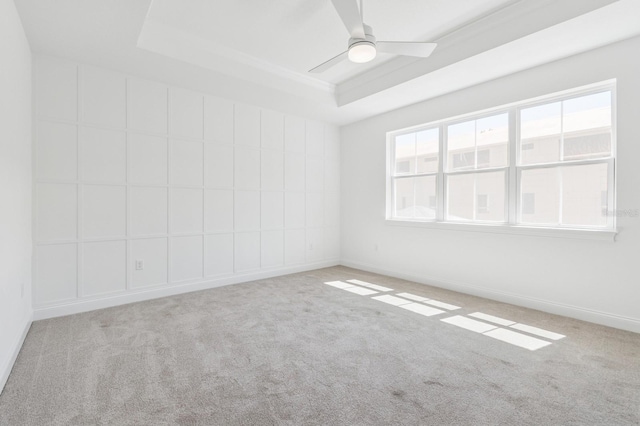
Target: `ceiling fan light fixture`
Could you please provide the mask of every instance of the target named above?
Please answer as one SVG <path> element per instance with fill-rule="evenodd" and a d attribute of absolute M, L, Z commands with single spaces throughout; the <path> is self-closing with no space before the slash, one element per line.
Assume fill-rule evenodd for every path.
<path fill-rule="evenodd" d="M 437 45 L 436 43 L 409 41 L 378 41 L 373 34 L 373 28 L 363 22 L 363 0 L 331 0 L 332 3 L 350 36 L 347 45 L 348 49 L 310 70 L 309 73 L 321 73 L 333 67 L 347 58 L 354 63 L 366 63 L 376 59 L 377 49 L 386 54 L 425 58 L 429 57 Z"/>
<path fill-rule="evenodd" d="M 374 43 L 367 41 L 361 41 L 353 44 L 349 47 L 348 56 L 349 60 L 355 63 L 364 63 L 369 62 L 375 58 L 377 53 L 376 48 Z"/>

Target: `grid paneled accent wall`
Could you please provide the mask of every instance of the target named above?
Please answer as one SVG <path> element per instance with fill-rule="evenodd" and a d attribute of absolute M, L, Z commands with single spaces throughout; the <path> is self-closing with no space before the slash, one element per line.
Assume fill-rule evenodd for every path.
<path fill-rule="evenodd" d="M 39 56 L 36 63 L 35 212 L 35 307 L 47 307 L 184 284 L 209 282 L 237 276 L 258 277 L 261 272 L 288 272 L 338 263 L 339 254 L 339 135 L 335 127 L 156 83 L 93 67 Z"/>

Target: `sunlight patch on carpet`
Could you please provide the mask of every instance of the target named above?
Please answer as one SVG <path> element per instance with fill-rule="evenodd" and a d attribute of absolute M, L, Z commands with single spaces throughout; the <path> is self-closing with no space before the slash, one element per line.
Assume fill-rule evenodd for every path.
<path fill-rule="evenodd" d="M 511 329 L 512 328 L 542 337 L 547 338 L 553 340 L 559 340 L 565 337 L 564 335 L 546 330 L 518 323 L 518 324 L 511 325 Z"/>
<path fill-rule="evenodd" d="M 427 317 L 445 313 L 444 311 L 434 308 L 417 303 L 408 303 L 410 304 L 400 305 L 399 307 L 419 314 Z"/>
<path fill-rule="evenodd" d="M 370 283 L 363 281 L 355 279 L 350 279 L 352 280 L 346 280 L 350 283 L 355 284 L 373 289 L 382 292 L 392 291 L 393 289 L 375 284 Z"/>
<path fill-rule="evenodd" d="M 372 299 L 389 304 L 396 306 L 399 306 L 411 303 L 414 303 L 407 300 L 397 297 L 389 295 L 384 295 L 380 296 L 377 296 L 372 298 Z"/>
<path fill-rule="evenodd" d="M 494 316 L 486 314 L 479 312 L 474 312 L 476 313 L 469 314 L 469 316 L 484 320 L 490 322 L 505 326 L 509 326 L 515 324 L 515 321 L 513 321 Z"/>
<path fill-rule="evenodd" d="M 504 342 L 520 347 L 533 351 L 549 345 L 552 343 L 509 330 L 501 328 L 497 328 L 484 334 L 485 335 Z"/>
<path fill-rule="evenodd" d="M 441 321 L 475 332 L 480 333 L 484 333 L 488 331 L 492 330 L 496 328 L 496 326 L 464 317 L 459 315 L 443 319 Z"/>

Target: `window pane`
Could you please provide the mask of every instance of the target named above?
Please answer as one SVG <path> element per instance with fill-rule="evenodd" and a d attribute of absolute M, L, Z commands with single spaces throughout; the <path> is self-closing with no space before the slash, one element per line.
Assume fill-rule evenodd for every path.
<path fill-rule="evenodd" d="M 608 180 L 608 164 L 602 164 L 571 166 L 563 166 L 550 168 L 523 170 L 521 176 L 520 222 L 525 224 L 603 227 L 607 225 Z"/>
<path fill-rule="evenodd" d="M 447 176 L 447 220 L 460 221 L 505 222 L 505 171 L 486 173 L 475 173 Z"/>
<path fill-rule="evenodd" d="M 497 172 L 476 174 L 476 216 L 475 220 L 481 221 L 500 222 L 505 222 L 505 172 L 501 171 Z"/>
<path fill-rule="evenodd" d="M 502 167 L 508 165 L 508 142 L 509 138 L 508 119 L 508 113 L 497 115 L 477 120 L 476 128 L 477 154 L 477 168 Z"/>
<path fill-rule="evenodd" d="M 521 210 L 523 215 L 531 215 L 535 213 L 536 209 L 536 202 L 535 193 L 522 193 L 521 202 Z"/>
<path fill-rule="evenodd" d="M 606 215 L 608 194 L 608 164 L 599 164 L 561 167 L 563 203 L 562 210 L 562 225 L 569 225 L 592 226 L 601 227 L 608 225 Z"/>
<path fill-rule="evenodd" d="M 429 173 L 438 171 L 439 149 L 439 128 L 422 131 L 416 133 L 417 156 L 416 160 L 417 166 L 417 173 Z"/>
<path fill-rule="evenodd" d="M 466 169 L 475 167 L 475 121 L 471 121 L 448 126 L 447 147 L 447 164 L 448 170 L 455 170 Z"/>
<path fill-rule="evenodd" d="M 520 111 L 520 163 L 525 164 L 546 163 L 559 161 L 560 157 L 561 125 L 562 127 L 561 112 L 561 102 L 557 102 L 524 109 Z"/>
<path fill-rule="evenodd" d="M 458 221 L 472 221 L 474 218 L 474 198 L 475 194 L 474 190 L 475 178 L 474 174 L 465 174 L 461 175 L 447 176 L 447 216 L 447 220 Z"/>
<path fill-rule="evenodd" d="M 563 102 L 563 112 L 564 142 L 563 153 L 564 160 L 574 160 L 607 157 L 611 155 L 611 92 L 605 92 L 568 100 Z"/>
<path fill-rule="evenodd" d="M 496 115 L 448 126 L 447 153 L 447 170 L 451 171 L 469 169 L 480 169 L 494 167 L 503 167 L 508 165 L 508 143 L 509 137 L 508 120 L 508 112 Z"/>
<path fill-rule="evenodd" d="M 437 206 L 436 205 L 436 176 L 424 176 L 415 179 L 415 218 L 420 219 L 435 219 Z"/>
<path fill-rule="evenodd" d="M 557 168 L 543 168 L 537 169 L 523 170 L 521 174 L 520 187 L 520 222 L 525 224 L 546 225 L 559 225 L 560 199 L 560 188 L 559 173 Z"/>
<path fill-rule="evenodd" d="M 409 174 L 415 172 L 415 160 L 416 140 L 416 136 L 415 132 L 410 134 L 403 135 L 395 137 L 395 174 Z"/>
<path fill-rule="evenodd" d="M 401 178 L 394 180 L 395 190 L 394 188 L 395 200 L 395 217 L 406 218 L 411 218 L 414 214 L 414 178 Z"/>

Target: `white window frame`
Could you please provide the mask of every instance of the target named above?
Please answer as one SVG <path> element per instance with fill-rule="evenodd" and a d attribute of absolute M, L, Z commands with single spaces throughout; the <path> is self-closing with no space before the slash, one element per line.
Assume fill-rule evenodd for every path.
<path fill-rule="evenodd" d="M 446 119 L 387 133 L 387 150 L 386 223 L 390 225 L 423 227 L 449 230 L 506 233 L 564 238 L 593 239 L 614 241 L 617 234 L 615 213 L 607 215 L 607 227 L 580 227 L 561 225 L 550 226 L 546 225 L 520 224 L 520 179 L 523 170 L 550 167 L 554 168 L 575 165 L 600 164 L 608 163 L 608 209 L 615 211 L 616 201 L 616 160 L 617 156 L 616 117 L 616 83 L 614 79 L 604 82 L 595 84 L 485 110 Z M 519 141 L 519 116 L 520 110 L 559 101 L 564 101 L 600 92 L 611 91 L 611 131 L 612 136 L 611 145 L 612 153 L 610 157 L 596 159 L 574 160 L 550 163 L 520 165 L 519 161 L 521 153 Z M 395 137 L 434 128 L 439 128 L 439 159 L 437 173 L 417 173 L 403 176 L 436 176 L 436 189 L 437 209 L 435 219 L 394 218 L 395 198 L 394 190 L 395 166 Z M 448 126 L 463 122 L 500 114 L 508 112 L 509 127 L 508 164 L 504 167 L 500 167 L 447 171 L 447 132 Z M 457 222 L 446 220 L 446 210 L 447 176 L 490 172 L 505 170 L 505 222 Z"/>
<path fill-rule="evenodd" d="M 474 168 L 463 168 L 456 170 L 448 170 L 448 129 L 450 126 L 474 120 L 475 121 L 497 115 L 508 113 L 509 127 L 511 129 L 511 114 L 509 109 L 501 108 L 497 108 L 489 111 L 466 116 L 453 120 L 442 121 L 440 125 L 442 137 L 441 142 L 442 158 L 441 162 L 443 166 L 442 174 L 444 183 L 444 191 L 439 195 L 439 201 L 443 206 L 442 222 L 449 223 L 474 224 L 503 225 L 509 223 L 508 193 L 509 189 L 509 171 L 510 163 L 504 166 L 477 168 L 478 162 L 478 148 L 476 143 L 475 150 L 475 161 Z M 478 213 L 476 203 L 477 192 L 474 187 L 473 208 L 472 208 L 474 219 L 469 221 L 455 221 L 447 218 L 448 214 L 445 195 L 449 192 L 448 180 L 449 176 L 476 174 L 496 172 L 497 171 L 505 171 L 505 177 L 504 187 L 505 195 L 505 203 L 504 222 L 487 221 L 482 221 L 475 219 Z M 509 140 L 507 151 L 508 158 L 511 158 L 512 147 Z M 511 140 L 511 133 L 509 136 Z"/>
<path fill-rule="evenodd" d="M 392 149 L 394 152 L 388 151 L 387 158 L 391 158 L 391 162 L 388 164 L 387 175 L 387 193 L 391 195 L 391 199 L 387 198 L 387 218 L 394 218 L 390 220 L 410 221 L 414 221 L 418 222 L 425 221 L 433 222 L 438 221 L 441 216 L 441 205 L 440 188 L 439 184 L 441 179 L 440 175 L 442 164 L 441 152 L 442 144 L 442 135 L 440 130 L 439 135 L 438 168 L 435 172 L 426 172 L 422 173 L 418 172 L 418 166 L 416 161 L 414 173 L 396 173 L 395 151 L 394 138 L 405 135 L 438 128 L 435 126 L 421 126 L 421 127 L 409 130 L 395 132 L 391 142 L 387 144 L 388 149 Z M 423 177 L 430 177 L 434 176 L 436 180 L 436 215 L 435 219 L 420 219 L 395 217 L 395 181 L 409 178 L 413 179 Z M 415 212 L 415 182 L 413 191 L 414 207 Z M 413 156 L 417 161 L 417 152 Z"/>

